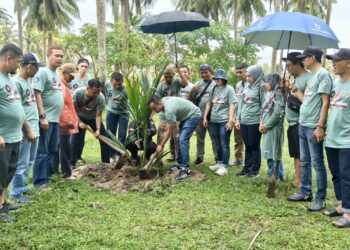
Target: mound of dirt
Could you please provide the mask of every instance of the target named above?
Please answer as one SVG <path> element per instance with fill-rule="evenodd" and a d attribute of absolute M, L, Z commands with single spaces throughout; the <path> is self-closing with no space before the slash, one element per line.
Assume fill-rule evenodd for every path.
<path fill-rule="evenodd" d="M 125 165 L 120 169 L 116 169 L 110 164 L 89 164 L 91 165 L 86 165 L 73 170 L 72 175 L 79 179 L 86 177 L 93 179 L 93 186 L 104 189 L 109 190 L 113 193 L 120 193 L 133 191 L 137 191 L 146 192 L 151 190 L 152 186 L 161 184 L 162 186 L 164 182 L 171 184 L 179 183 L 175 180 L 175 176 L 180 172 L 176 171 L 170 174 L 162 174 L 157 173 L 153 175 L 154 179 L 139 179 L 139 170 L 137 167 Z M 205 174 L 200 173 L 196 171 L 191 170 L 190 177 L 186 180 L 199 181 L 203 181 L 205 178 Z"/>

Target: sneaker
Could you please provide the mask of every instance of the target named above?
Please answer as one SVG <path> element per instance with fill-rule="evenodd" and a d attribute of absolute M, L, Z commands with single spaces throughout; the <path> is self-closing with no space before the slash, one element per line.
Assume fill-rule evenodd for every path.
<path fill-rule="evenodd" d="M 0 221 L 2 221 L 6 223 L 11 223 L 15 222 L 15 218 L 8 213 L 8 211 L 7 211 L 2 208 L 1 210 L 0 208 Z"/>
<path fill-rule="evenodd" d="M 71 175 L 72 176 L 65 177 L 62 179 L 67 180 L 76 180 L 77 178 L 76 177 Z"/>
<path fill-rule="evenodd" d="M 175 160 L 175 155 L 171 154 L 167 160 L 167 162 L 174 162 Z"/>
<path fill-rule="evenodd" d="M 236 174 L 236 176 L 243 177 L 248 176 L 249 173 L 244 171 L 243 169 L 241 172 L 240 170 L 240 172 Z"/>
<path fill-rule="evenodd" d="M 223 176 L 228 174 L 228 172 L 227 168 L 222 166 L 223 167 L 221 167 L 214 173 L 220 176 Z"/>
<path fill-rule="evenodd" d="M 189 172 L 190 171 L 181 169 L 180 173 L 174 178 L 177 180 L 181 180 L 185 179 L 189 177 Z"/>
<path fill-rule="evenodd" d="M 305 196 L 305 195 L 298 193 L 296 193 L 292 195 L 293 196 L 288 197 L 288 201 L 298 202 L 307 201 L 311 201 L 313 197 L 311 193 L 309 196 Z"/>
<path fill-rule="evenodd" d="M 219 168 L 223 167 L 223 165 L 219 163 L 214 164 L 216 165 L 209 166 L 209 169 L 213 171 L 217 171 Z"/>
<path fill-rule="evenodd" d="M 29 199 L 22 195 L 14 197 L 11 198 L 11 199 L 16 202 L 19 203 L 26 204 L 31 203 L 33 202 Z"/>
<path fill-rule="evenodd" d="M 313 212 L 315 212 L 325 209 L 326 205 L 326 202 L 323 200 L 313 200 L 309 207 L 308 206 L 308 211 Z"/>
<path fill-rule="evenodd" d="M 249 178 L 254 179 L 260 176 L 261 175 L 257 174 L 250 173 L 245 177 Z"/>
<path fill-rule="evenodd" d="M 26 190 L 23 194 L 24 195 L 31 196 L 36 194 L 37 192 L 36 191 L 32 189 L 30 189 Z"/>
<path fill-rule="evenodd" d="M 12 211 L 17 210 L 20 208 L 18 205 L 14 205 L 7 202 L 6 201 L 3 205 L 3 208 L 2 209 L 8 212 L 8 211 Z"/>
<path fill-rule="evenodd" d="M 167 169 L 166 172 L 167 173 L 169 174 L 174 172 L 175 171 L 180 169 L 180 167 L 176 165 L 173 165 L 173 166 Z"/>
<path fill-rule="evenodd" d="M 235 167 L 242 166 L 243 165 L 243 161 L 239 160 L 237 160 L 229 164 L 230 167 Z"/>
<path fill-rule="evenodd" d="M 43 184 L 38 187 L 41 191 L 47 192 L 50 192 L 52 189 L 51 188 L 46 185 L 48 184 Z"/>
<path fill-rule="evenodd" d="M 203 164 L 203 159 L 199 158 L 196 158 L 195 162 L 194 163 L 195 166 L 198 166 Z"/>

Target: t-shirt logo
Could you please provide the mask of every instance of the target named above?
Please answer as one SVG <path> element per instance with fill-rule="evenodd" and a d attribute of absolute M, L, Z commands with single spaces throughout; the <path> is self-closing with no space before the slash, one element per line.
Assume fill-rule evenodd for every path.
<path fill-rule="evenodd" d="M 215 104 L 217 104 L 221 105 L 225 104 L 225 100 L 226 96 L 224 95 L 214 95 L 212 102 Z"/>
<path fill-rule="evenodd" d="M 73 89 L 76 89 L 80 86 L 78 84 L 74 84 L 73 87 Z"/>
<path fill-rule="evenodd" d="M 5 87 L 6 93 L 7 91 L 7 95 L 6 99 L 10 102 L 20 101 L 18 100 L 20 100 L 20 96 L 17 90 L 13 88 L 14 87 L 10 84 L 6 84 Z"/>
<path fill-rule="evenodd" d="M 310 97 L 313 93 L 312 88 L 313 90 L 313 88 L 312 84 L 308 84 L 306 88 L 304 93 L 304 97 Z"/>
<path fill-rule="evenodd" d="M 52 86 L 53 90 L 57 91 L 61 91 L 62 89 L 62 85 L 60 81 L 56 81 L 58 80 L 54 77 L 52 79 Z"/>
<path fill-rule="evenodd" d="M 33 105 L 35 103 L 35 99 L 34 95 L 30 89 L 27 89 L 25 93 L 26 97 L 26 103 L 29 105 Z"/>
<path fill-rule="evenodd" d="M 346 90 L 345 91 L 339 92 L 332 92 L 332 95 L 330 103 L 331 108 L 346 108 L 348 107 L 348 103 L 350 99 L 350 92 Z"/>

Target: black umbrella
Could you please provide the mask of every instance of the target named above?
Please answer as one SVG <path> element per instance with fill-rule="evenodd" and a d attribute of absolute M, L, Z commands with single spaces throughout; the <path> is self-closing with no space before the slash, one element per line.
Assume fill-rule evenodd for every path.
<path fill-rule="evenodd" d="M 200 28 L 209 26 L 209 20 L 199 13 L 194 12 L 180 11 L 170 11 L 168 12 L 164 12 L 157 15 L 148 17 L 141 25 L 141 29 L 144 33 L 163 34 L 169 34 L 173 33 L 175 40 L 175 49 L 176 65 L 177 63 L 177 55 L 176 34 L 177 32 L 192 31 Z"/>

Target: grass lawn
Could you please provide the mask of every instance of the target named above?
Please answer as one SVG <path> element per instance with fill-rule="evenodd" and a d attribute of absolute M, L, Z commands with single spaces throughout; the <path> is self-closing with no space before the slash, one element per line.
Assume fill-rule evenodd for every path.
<path fill-rule="evenodd" d="M 229 168 L 229 175 L 222 177 L 216 176 L 208 170 L 207 165 L 213 163 L 213 156 L 207 138 L 206 165 L 194 169 L 207 174 L 207 179 L 199 183 L 184 181 L 175 186 L 158 186 L 148 193 L 139 193 L 115 194 L 92 187 L 90 180 L 68 181 L 59 180 L 49 185 L 54 189 L 49 193 L 40 193 L 32 198 L 35 202 L 14 213 L 18 221 L 13 224 L 0 224 L 0 249 L 167 249 L 248 249 L 255 236 L 258 235 L 251 249 L 350 249 L 350 230 L 336 229 L 330 225 L 331 220 L 320 213 L 311 213 L 306 211 L 307 203 L 289 203 L 286 198 L 295 191 L 292 185 L 294 170 L 292 160 L 288 158 L 287 146 L 285 142 L 284 161 L 287 180 L 283 183 L 278 182 L 276 199 L 266 199 L 267 188 L 266 165 L 265 160 L 259 177 L 253 180 L 234 176 L 240 169 Z M 86 143 L 83 157 L 90 162 L 98 162 L 100 158 L 99 145 L 89 134 Z M 328 207 L 334 206 L 334 194 L 329 174 Z M 195 156 L 195 136 L 191 144 L 191 163 Z"/>

